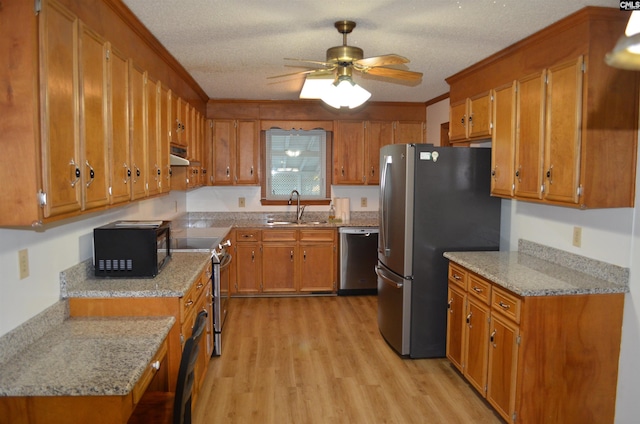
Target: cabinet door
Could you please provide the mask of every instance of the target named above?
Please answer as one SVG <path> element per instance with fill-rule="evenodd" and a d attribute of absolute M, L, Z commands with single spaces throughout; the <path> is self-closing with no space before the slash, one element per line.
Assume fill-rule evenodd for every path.
<path fill-rule="evenodd" d="M 516 166 L 515 177 L 515 195 L 519 197 L 542 199 L 542 179 L 544 136 L 544 114 L 545 72 L 529 76 L 518 81 L 517 99 Z"/>
<path fill-rule="evenodd" d="M 493 99 L 493 118 L 494 122 L 492 136 L 492 149 L 491 194 L 496 196 L 511 197 L 514 193 L 515 144 L 516 114 L 515 82 L 494 90 Z"/>
<path fill-rule="evenodd" d="M 235 150 L 236 154 L 235 184 L 260 185 L 259 173 L 260 155 L 260 147 L 259 128 L 258 121 L 252 120 L 238 120 L 236 131 L 236 146 Z"/>
<path fill-rule="evenodd" d="M 491 314 L 491 320 L 490 345 L 489 349 L 488 366 L 487 399 L 507 422 L 511 422 L 512 416 L 515 411 L 515 401 L 517 361 L 519 348 L 518 341 L 519 329 L 517 325 L 497 314 Z M 545 364 L 540 364 L 542 368 Z"/>
<path fill-rule="evenodd" d="M 468 380 L 481 394 L 486 395 L 487 370 L 488 361 L 489 317 L 489 309 L 487 305 L 483 304 L 469 295 L 467 299 L 466 332 L 466 349 L 464 361 L 464 375 Z"/>
<path fill-rule="evenodd" d="M 182 99 L 181 99 L 179 103 L 180 113 L 180 124 L 181 128 L 179 141 L 180 145 L 188 149 L 189 143 L 190 130 L 189 125 L 189 108 L 190 106 L 188 102 Z"/>
<path fill-rule="evenodd" d="M 360 185 L 365 183 L 364 158 L 364 154 L 365 126 L 363 121 L 338 121 L 336 127 L 336 136 L 334 142 L 334 161 L 333 184 L 341 184 Z"/>
<path fill-rule="evenodd" d="M 233 185 L 231 164 L 235 154 L 235 121 L 231 120 L 215 120 L 213 123 L 213 164 L 212 179 L 214 185 Z"/>
<path fill-rule="evenodd" d="M 131 180 L 132 186 L 132 199 L 137 199 L 145 197 L 147 192 L 146 187 L 146 171 L 147 152 L 146 143 L 145 94 L 146 72 L 131 62 L 130 63 L 130 82 L 129 86 L 130 102 L 130 130 L 131 166 L 132 176 Z"/>
<path fill-rule="evenodd" d="M 170 192 L 170 161 L 169 157 L 170 147 L 171 121 L 171 115 L 170 111 L 171 103 L 171 93 L 164 84 L 160 84 L 159 107 L 159 111 L 158 122 L 159 126 L 158 130 L 159 152 L 159 167 L 160 171 L 159 189 L 161 193 Z"/>
<path fill-rule="evenodd" d="M 334 243 L 320 243 L 314 244 L 300 243 L 299 250 L 299 267 L 300 271 L 299 284 L 299 291 L 303 292 L 314 291 L 335 291 L 335 285 L 334 248 Z"/>
<path fill-rule="evenodd" d="M 81 173 L 85 167 L 81 164 L 79 134 L 77 51 L 78 51 L 78 19 L 64 8 L 53 1 L 44 2 L 40 20 L 41 111 L 42 133 L 41 139 L 42 147 L 42 175 L 43 191 L 48 195 L 44 209 L 44 217 L 50 217 L 81 210 Z"/>
<path fill-rule="evenodd" d="M 107 113 L 108 102 L 107 87 L 107 46 L 104 40 L 84 25 L 81 25 L 80 44 L 80 60 L 81 134 L 81 144 L 84 155 L 81 160 L 82 164 L 83 209 L 87 210 L 109 204 L 109 159 Z"/>
<path fill-rule="evenodd" d="M 241 294 L 256 293 L 260 291 L 260 283 L 261 263 L 262 263 L 260 247 L 260 243 L 238 243 L 235 248 L 236 255 L 233 260 L 236 262 L 236 277 L 235 292 Z"/>
<path fill-rule="evenodd" d="M 465 101 L 450 106 L 450 114 L 449 137 L 450 142 L 461 141 L 466 140 L 467 136 L 467 102 Z"/>
<path fill-rule="evenodd" d="M 393 143 L 425 143 L 424 122 L 420 121 L 396 121 L 394 124 L 394 130 Z"/>
<path fill-rule="evenodd" d="M 468 124 L 468 138 L 472 138 L 487 137 L 491 135 L 491 93 L 487 93 L 469 99 Z"/>
<path fill-rule="evenodd" d="M 393 138 L 394 134 L 393 127 L 393 122 L 389 121 L 369 121 L 366 125 L 366 156 L 365 160 L 366 182 L 370 185 L 379 185 L 379 173 L 380 149 L 384 146 L 393 143 Z"/>
<path fill-rule="evenodd" d="M 291 292 L 295 291 L 295 265 L 297 250 L 295 243 L 263 243 L 262 262 L 262 292 Z"/>
<path fill-rule="evenodd" d="M 581 55 L 577 60 L 573 60 L 548 69 L 547 76 L 544 173 L 545 171 L 545 199 L 575 204 L 578 203 L 578 191 L 580 176 L 580 163 L 582 112 L 583 69 L 583 59 Z"/>
<path fill-rule="evenodd" d="M 160 192 L 160 171 L 159 124 L 159 84 L 147 78 L 145 87 L 146 103 L 146 112 L 147 150 L 147 177 L 148 195 L 154 195 Z"/>
<path fill-rule="evenodd" d="M 446 356 L 459 371 L 463 373 L 463 353 L 465 348 L 464 339 L 466 325 L 465 318 L 465 305 L 466 295 L 464 291 L 449 283 L 448 294 L 448 312 L 447 327 L 446 350 Z"/>
<path fill-rule="evenodd" d="M 110 153 L 110 169 L 111 203 L 116 204 L 129 201 L 131 197 L 131 177 L 130 156 L 129 111 L 128 89 L 129 85 L 129 66 L 127 58 L 120 52 L 111 46 L 109 57 L 109 97 L 110 101 L 109 108 L 111 118 L 110 123 L 111 134 L 110 139 L 111 146 Z"/>

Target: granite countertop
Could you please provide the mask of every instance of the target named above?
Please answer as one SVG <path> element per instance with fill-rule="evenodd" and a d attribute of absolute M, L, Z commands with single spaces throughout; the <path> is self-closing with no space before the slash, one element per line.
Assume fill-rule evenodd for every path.
<path fill-rule="evenodd" d="M 43 336 L 0 365 L 0 396 L 94 396 L 125 395 L 131 392 L 176 321 L 174 317 L 83 317 L 81 318 L 70 318 L 55 326 Z"/>
<path fill-rule="evenodd" d="M 172 233 L 180 232 L 186 229 L 192 234 L 197 234 L 196 228 L 215 233 L 219 233 L 226 229 L 227 231 L 233 228 L 308 228 L 370 227 L 379 227 L 378 212 L 352 212 L 349 220 L 344 222 L 328 222 L 327 213 L 311 211 L 304 214 L 303 221 L 307 221 L 300 224 L 295 223 L 285 224 L 269 225 L 268 221 L 295 221 L 295 214 L 283 212 L 270 213 L 252 212 L 245 213 L 235 212 L 228 213 L 218 212 L 190 212 L 172 221 Z"/>
<path fill-rule="evenodd" d="M 172 252 L 172 257 L 157 276 L 153 278 L 135 278 L 131 279 L 117 278 L 101 278 L 95 277 L 91 258 L 60 273 L 61 289 L 61 298 L 67 298 L 81 297 L 88 298 L 133 297 L 183 297 L 211 259 L 211 254 L 206 252 L 192 252 L 188 253 Z"/>
<path fill-rule="evenodd" d="M 576 263 L 575 269 L 568 264 L 560 264 L 520 251 L 510 252 L 445 252 L 444 256 L 454 262 L 507 289 L 520 296 L 546 296 L 611 293 L 629 293 L 628 283 L 624 272 L 618 272 L 617 267 L 609 265 L 615 269 L 609 274 L 603 274 L 602 270 L 607 267 L 601 263 L 598 272 L 602 275 L 593 275 L 589 268 L 588 259 L 580 257 L 584 261 Z"/>

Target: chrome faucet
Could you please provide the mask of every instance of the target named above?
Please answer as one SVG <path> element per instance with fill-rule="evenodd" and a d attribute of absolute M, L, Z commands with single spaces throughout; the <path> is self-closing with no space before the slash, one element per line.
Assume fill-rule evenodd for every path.
<path fill-rule="evenodd" d="M 291 195 L 287 203 L 291 206 L 294 194 L 296 195 L 297 199 L 296 220 L 297 224 L 301 223 L 303 212 L 304 214 L 305 205 L 301 206 L 300 203 L 300 193 L 296 190 L 294 189 L 291 193 Z"/>

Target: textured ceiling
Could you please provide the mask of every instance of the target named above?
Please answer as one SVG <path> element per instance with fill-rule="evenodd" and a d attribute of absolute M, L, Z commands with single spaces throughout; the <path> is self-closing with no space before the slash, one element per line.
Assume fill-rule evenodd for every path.
<path fill-rule="evenodd" d="M 354 73 L 354 80 L 373 93 L 371 101 L 427 101 L 449 91 L 446 78 L 587 5 L 619 7 L 619 1 L 600 0 L 320 0 L 122 0 L 196 80 L 210 98 L 217 99 L 293 100 L 298 98 L 305 77 L 286 77 L 273 80 L 266 77 L 304 70 L 284 66 L 298 64 L 283 60 L 284 57 L 324 60 L 327 48 L 342 45 L 342 36 L 334 27 L 335 20 L 354 20 L 358 25 L 348 37 L 348 44 L 363 49 L 365 57 L 394 53 L 411 59 L 405 68 L 425 74 L 419 83 L 399 83 Z"/>

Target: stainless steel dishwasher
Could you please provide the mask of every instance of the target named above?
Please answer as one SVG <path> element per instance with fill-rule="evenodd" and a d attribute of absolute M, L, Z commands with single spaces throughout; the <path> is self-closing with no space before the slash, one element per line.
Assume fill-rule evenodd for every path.
<path fill-rule="evenodd" d="M 377 262 L 377 257 L 378 237 L 379 229 L 375 227 L 339 227 L 340 241 L 340 277 L 338 293 L 340 295 L 377 294 L 377 280 L 375 272 L 375 266 Z"/>

